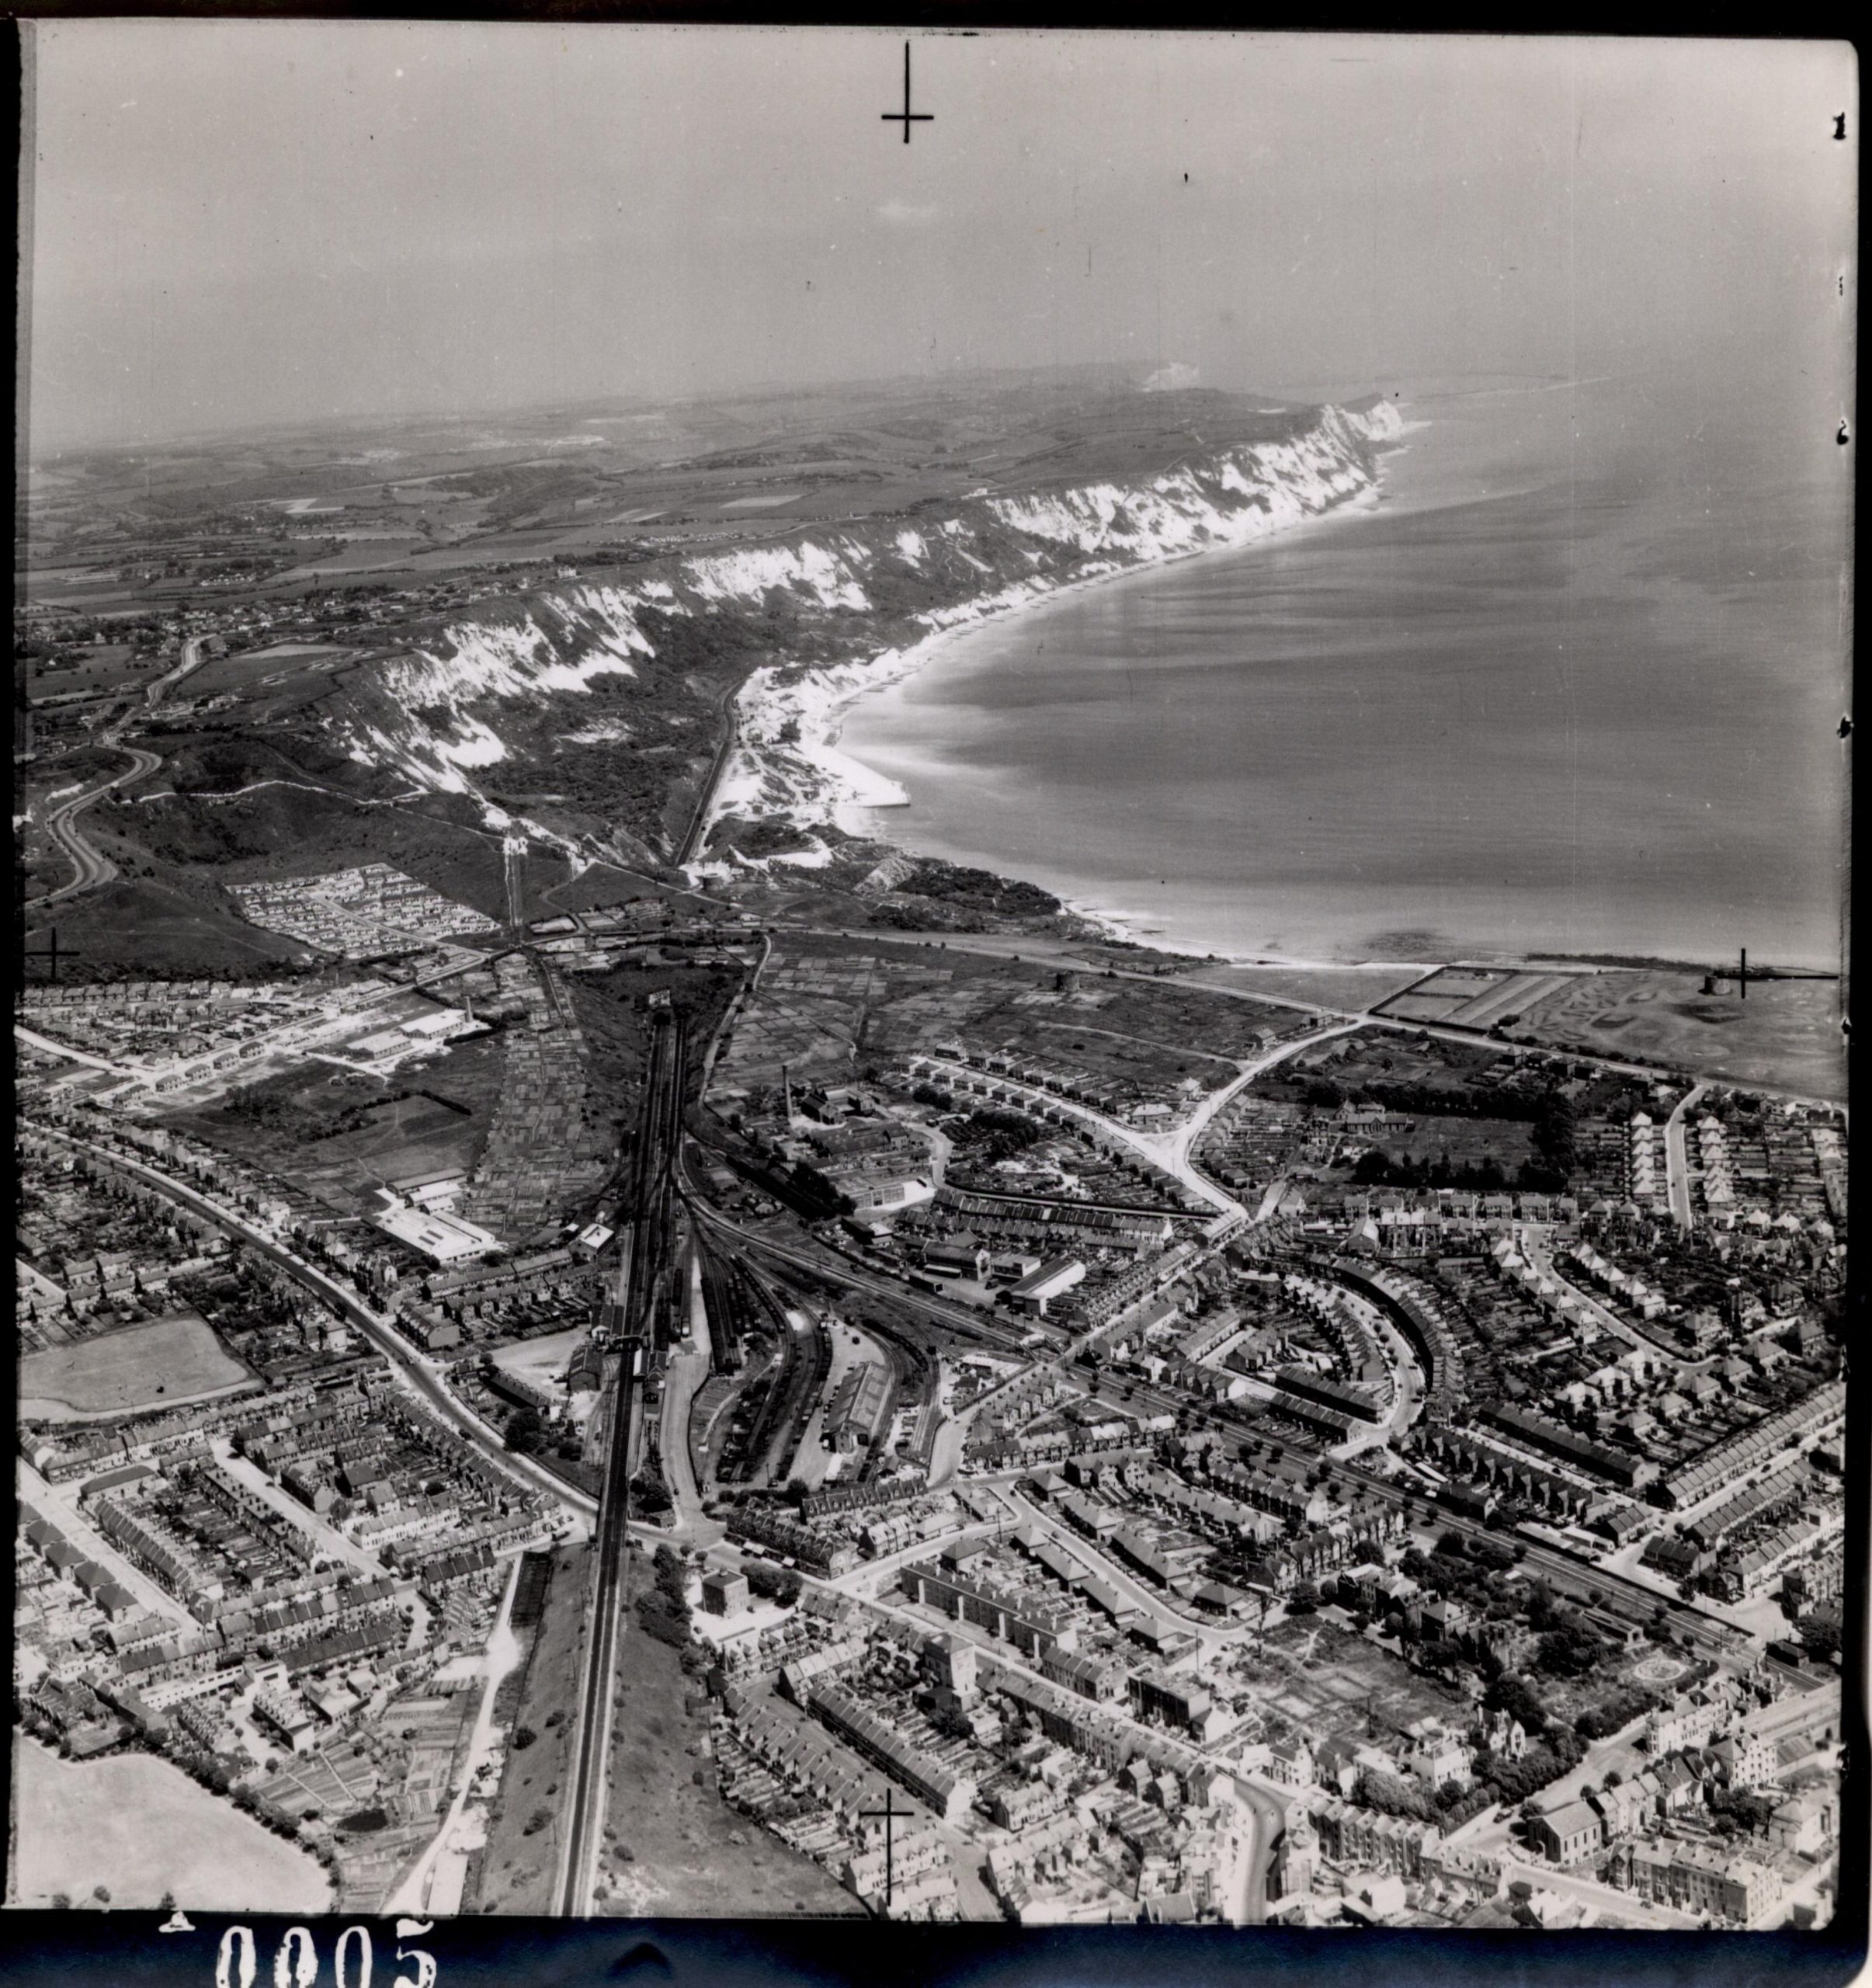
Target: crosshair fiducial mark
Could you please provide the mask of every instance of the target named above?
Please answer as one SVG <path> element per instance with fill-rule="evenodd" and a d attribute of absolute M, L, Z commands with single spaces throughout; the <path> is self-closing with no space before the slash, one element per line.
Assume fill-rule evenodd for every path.
<path fill-rule="evenodd" d="M 858 1811 L 861 1817 L 881 1819 L 884 1823 L 886 1866 L 886 1910 L 894 1901 L 894 1823 L 896 1819 L 913 1820 L 916 1812 L 913 1809 L 899 1812 L 894 1809 L 894 1789 L 887 1787 L 882 1807 Z"/>
<path fill-rule="evenodd" d="M 69 958 L 78 956 L 70 948 L 61 948 L 58 943 L 57 928 L 54 926 L 50 931 L 47 946 L 36 951 L 26 951 L 23 947 L 19 957 L 23 959 L 43 959 L 47 961 L 50 980 L 55 983 L 58 977 L 58 964 L 61 958 Z"/>
<path fill-rule="evenodd" d="M 911 141 L 911 126 L 916 122 L 933 121 L 933 113 L 915 113 L 912 110 L 911 66 L 911 44 L 907 40 L 904 49 L 904 101 L 902 111 L 880 113 L 881 121 L 898 121 L 902 124 L 904 142 L 907 144 Z"/>

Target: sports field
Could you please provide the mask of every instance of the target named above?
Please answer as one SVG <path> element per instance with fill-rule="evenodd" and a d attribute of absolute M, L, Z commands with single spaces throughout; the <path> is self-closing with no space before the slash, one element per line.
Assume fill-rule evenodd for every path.
<path fill-rule="evenodd" d="M 215 1393 L 245 1380 L 247 1371 L 227 1354 L 206 1323 L 194 1314 L 184 1314 L 71 1344 L 47 1348 L 28 1354 L 19 1364 L 20 1413 L 58 1419 L 62 1410 L 79 1416 L 125 1413 L 161 1403 L 178 1403 Z"/>
<path fill-rule="evenodd" d="M 168 1892 L 185 1907 L 210 1910 L 305 1913 L 327 1909 L 331 1882 L 316 1860 L 202 1788 L 170 1763 L 136 1753 L 82 1763 L 63 1760 L 23 1736 L 15 1736 L 16 1826 L 8 1903 L 43 1908 L 61 1894 L 78 1905 L 92 1904 L 94 1886 L 104 1886 L 111 1906 L 154 1910 Z"/>

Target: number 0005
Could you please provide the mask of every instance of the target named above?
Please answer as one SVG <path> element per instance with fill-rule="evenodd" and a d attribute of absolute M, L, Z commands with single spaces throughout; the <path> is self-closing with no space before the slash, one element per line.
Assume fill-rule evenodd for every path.
<path fill-rule="evenodd" d="M 273 1988 L 315 1988 L 320 1976 L 320 1958 L 313 1933 L 304 1926 L 292 1926 L 281 1937 L 273 1958 Z M 221 1937 L 216 1964 L 215 1988 L 256 1988 L 258 1956 L 255 1936 L 249 1927 L 236 1924 L 227 1927 Z M 333 1988 L 372 1988 L 373 1945 L 368 1927 L 353 1924 L 340 1932 L 332 1953 Z M 396 1960 L 414 1966 L 414 1974 L 399 1971 L 389 1988 L 436 1988 L 439 1969 L 432 1956 L 422 1948 L 404 1946 L 401 1942 L 430 1931 L 433 1923 L 401 1919 L 397 1923 Z"/>

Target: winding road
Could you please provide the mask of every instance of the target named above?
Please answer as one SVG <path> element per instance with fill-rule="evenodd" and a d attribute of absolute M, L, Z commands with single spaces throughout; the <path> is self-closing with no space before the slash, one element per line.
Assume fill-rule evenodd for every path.
<path fill-rule="evenodd" d="M 66 884 L 28 901 L 28 910 L 57 903 L 109 882 L 119 874 L 116 865 L 90 841 L 78 823 L 81 815 L 103 795 L 151 773 L 162 764 L 160 756 L 134 746 L 119 746 L 116 748 L 128 753 L 134 763 L 127 770 L 59 802 L 49 812 L 45 824 L 50 843 L 71 864 L 75 874 Z"/>
<path fill-rule="evenodd" d="M 1231 1924 L 1246 1925 L 1265 1924 L 1269 1904 L 1269 1880 L 1275 1847 L 1286 1826 L 1287 1811 L 1281 1800 L 1270 1790 L 1236 1774 L 1229 1778 L 1235 1804 L 1245 1812 L 1249 1826 L 1249 1846 L 1242 1870 L 1239 1892 L 1231 1900 Z"/>
<path fill-rule="evenodd" d="M 1673 1219 L 1679 1228 L 1687 1230 L 1693 1225 L 1686 1141 L 1686 1124 L 1688 1113 L 1707 1091 L 1707 1084 L 1698 1083 L 1680 1099 L 1668 1118 L 1665 1128 L 1666 1172 L 1670 1207 Z"/>
<path fill-rule="evenodd" d="M 121 733 L 130 721 L 127 712 L 106 731 L 100 742 L 129 754 L 134 763 L 129 770 L 58 803 L 48 815 L 46 826 L 50 842 L 71 864 L 75 874 L 66 885 L 26 902 L 26 910 L 57 903 L 109 882 L 119 874 L 116 865 L 92 844 L 78 825 L 78 818 L 100 797 L 155 772 L 162 763 L 161 756 L 124 742 Z M 205 637 L 191 637 L 182 642 L 179 663 L 144 686 L 145 710 L 154 711 L 169 690 L 200 668 L 205 659 Z"/>

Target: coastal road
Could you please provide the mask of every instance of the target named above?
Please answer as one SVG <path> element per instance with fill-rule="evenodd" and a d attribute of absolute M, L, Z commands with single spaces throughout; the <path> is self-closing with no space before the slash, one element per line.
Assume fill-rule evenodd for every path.
<path fill-rule="evenodd" d="M 1669 1204 L 1674 1221 L 1679 1228 L 1688 1231 L 1693 1225 L 1686 1141 L 1686 1114 L 1704 1094 L 1709 1086 L 1700 1083 L 1680 1100 L 1666 1121 L 1665 1130 L 1665 1157 Z"/>
<path fill-rule="evenodd" d="M 589 1916 L 604 1826 L 620 1638 L 629 1597 L 630 1495 L 648 1355 L 655 1342 L 658 1300 L 669 1263 L 672 1221 L 677 1204 L 676 1176 L 682 1134 L 683 1030 L 680 1017 L 667 1007 L 653 1010 L 654 1034 L 644 1087 L 637 1147 L 629 1244 L 600 1301 L 597 1329 L 620 1350 L 605 1475 L 593 1545 L 583 1668 L 571 1757 L 570 1785 L 554 1910 L 560 1917 Z"/>
<path fill-rule="evenodd" d="M 64 885 L 27 901 L 27 910 L 56 904 L 107 883 L 120 874 L 115 864 L 96 847 L 84 832 L 78 818 L 102 796 L 154 772 L 161 763 L 161 756 L 139 748 L 125 746 L 116 748 L 129 754 L 134 763 L 128 770 L 59 802 L 49 813 L 45 825 L 50 842 L 72 866 L 75 875 Z"/>
<path fill-rule="evenodd" d="M 735 704 L 742 685 L 736 684 L 726 690 L 717 700 L 717 710 L 723 723 L 723 732 L 698 794 L 690 823 L 674 859 L 674 867 L 685 872 L 697 857 L 710 822 L 714 796 L 731 758 L 738 736 Z"/>
<path fill-rule="evenodd" d="M 1044 963 L 1058 968 L 1197 992 L 1301 1012 L 1400 1034 L 1419 1034 L 1470 1047 L 1503 1047 L 1484 1034 L 1375 1014 L 1368 1009 L 1350 1010 L 1255 988 L 1218 985 L 1201 976 L 1212 968 L 1200 965 L 1190 973 L 1155 974 L 1086 958 L 1083 943 L 1026 934 L 992 935 L 945 933 L 942 943 L 949 951 Z M 1671 1072 L 1664 1066 L 1622 1061 L 1572 1044 L 1553 1042 L 1536 1045 L 1540 1052 L 1610 1074 L 1660 1082 Z M 819 926 L 774 920 L 773 931 L 827 933 L 872 945 L 922 944 L 933 952 L 936 947 L 908 934 Z M 1836 1113 L 1842 1109 L 1839 1100 L 1759 1082 L 1724 1079 L 1749 1092 Z M 1426 975 L 1446 962 L 1413 962 Z"/>

